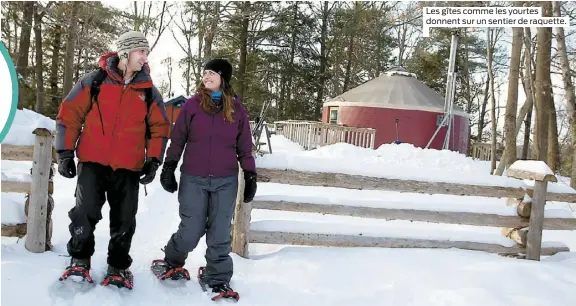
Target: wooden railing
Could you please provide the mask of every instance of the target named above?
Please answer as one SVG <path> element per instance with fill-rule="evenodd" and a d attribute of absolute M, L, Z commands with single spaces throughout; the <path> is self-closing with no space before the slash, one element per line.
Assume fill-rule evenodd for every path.
<path fill-rule="evenodd" d="M 471 156 L 472 158 L 486 161 L 486 160 L 490 160 L 491 156 L 491 144 L 487 143 L 481 143 L 475 142 L 471 144 Z"/>
<path fill-rule="evenodd" d="M 51 196 L 53 192 L 53 182 L 54 170 L 51 163 L 56 162 L 56 155 L 52 146 L 52 142 L 54 133 L 44 128 L 38 128 L 33 131 L 35 135 L 35 141 L 34 145 L 26 146 L 21 146 L 6 144 L 1 145 L 1 160 L 24 161 L 32 161 L 31 177 L 31 181 L 1 181 L 2 192 L 9 192 L 22 193 L 26 194 L 26 202 L 23 208 L 27 218 L 26 223 L 18 224 L 2 224 L 2 236 L 12 236 L 21 237 L 25 236 L 25 245 L 26 249 L 32 252 L 39 253 L 43 252 L 51 248 L 51 241 L 52 228 L 51 215 L 54 204 Z"/>
<path fill-rule="evenodd" d="M 544 218 L 545 201 L 558 201 L 576 203 L 576 193 L 555 193 L 547 191 L 547 183 L 557 181 L 554 176 L 526 171 L 516 170 L 512 166 L 507 172 L 507 176 L 523 180 L 534 180 L 534 188 L 524 184 L 522 188 L 460 184 L 379 178 L 337 173 L 319 173 L 290 170 L 258 168 L 258 181 L 294 185 L 317 186 L 367 190 L 385 190 L 415 193 L 461 195 L 464 202 L 468 196 L 507 198 L 507 205 L 516 206 L 517 215 L 500 215 L 483 212 L 451 211 L 440 211 L 406 208 L 364 207 L 360 205 L 337 205 L 329 203 L 320 204 L 288 201 L 266 201 L 258 200 L 258 194 L 251 203 L 243 203 L 243 172 L 239 177 L 239 186 L 233 230 L 233 252 L 243 257 L 248 257 L 248 243 L 263 243 L 268 244 L 353 247 L 426 248 L 455 248 L 484 251 L 534 260 L 539 260 L 541 255 L 552 255 L 558 252 L 571 251 L 566 245 L 542 244 L 542 230 L 576 230 L 576 218 Z M 405 220 L 425 222 L 500 227 L 503 235 L 515 242 L 513 246 L 482 242 L 386 237 L 373 237 L 369 235 L 346 235 L 316 232 L 257 230 L 251 229 L 251 209 L 262 209 L 349 216 L 393 220 Z"/>
<path fill-rule="evenodd" d="M 374 149 L 375 137 L 375 129 L 369 128 L 363 128 L 349 127 L 326 123 L 296 120 L 289 120 L 287 121 L 278 121 L 274 122 L 274 130 L 277 135 L 282 135 L 288 139 L 300 145 L 307 150 L 315 149 L 324 146 L 342 142 L 351 144 L 357 146 L 367 148 Z"/>
<path fill-rule="evenodd" d="M 488 161 L 491 159 L 491 152 L 492 152 L 490 143 L 476 142 L 472 142 L 471 145 L 470 156 L 476 159 Z M 497 151 L 496 156 L 497 160 L 499 160 L 504 149 L 502 145 L 498 143 L 497 147 Z M 522 146 L 518 145 L 516 149 L 516 159 L 522 159 Z M 527 153 L 530 154 L 530 147 Z"/>

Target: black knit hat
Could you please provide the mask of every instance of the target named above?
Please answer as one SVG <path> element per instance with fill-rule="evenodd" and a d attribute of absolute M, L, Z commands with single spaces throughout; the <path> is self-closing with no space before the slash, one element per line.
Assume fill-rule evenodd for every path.
<path fill-rule="evenodd" d="M 221 75 L 221 76 L 226 83 L 230 83 L 231 78 L 233 69 L 231 64 L 225 59 L 212 59 L 205 64 L 204 69 L 205 70 L 211 70 Z"/>

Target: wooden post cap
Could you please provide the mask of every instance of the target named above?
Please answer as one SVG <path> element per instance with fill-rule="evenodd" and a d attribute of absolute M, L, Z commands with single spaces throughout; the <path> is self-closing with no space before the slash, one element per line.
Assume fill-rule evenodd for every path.
<path fill-rule="evenodd" d="M 552 171 L 545 162 L 537 160 L 517 160 L 507 169 L 505 175 L 508 177 L 525 180 L 524 179 L 539 181 L 557 182 L 557 178 Z"/>
<path fill-rule="evenodd" d="M 52 136 L 53 134 L 54 133 L 50 130 L 45 128 L 36 128 L 32 133 L 39 136 Z"/>

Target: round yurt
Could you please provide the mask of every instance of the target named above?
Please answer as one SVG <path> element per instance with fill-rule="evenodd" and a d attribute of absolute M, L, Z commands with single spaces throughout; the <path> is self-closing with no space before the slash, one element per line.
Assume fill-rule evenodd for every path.
<path fill-rule="evenodd" d="M 414 74 L 401 67 L 397 67 L 386 72 L 380 76 L 329 100 L 324 103 L 322 122 L 341 125 L 352 127 L 371 128 L 376 129 L 374 149 L 383 144 L 398 143 L 409 143 L 422 148 L 426 147 L 441 123 L 444 115 L 444 97 L 416 78 Z M 468 145 L 468 136 L 469 115 L 458 106 L 454 105 L 453 110 L 454 116 L 450 134 L 449 150 L 456 151 L 466 154 Z M 447 126 L 443 126 L 438 132 L 428 148 L 443 149 Z"/>

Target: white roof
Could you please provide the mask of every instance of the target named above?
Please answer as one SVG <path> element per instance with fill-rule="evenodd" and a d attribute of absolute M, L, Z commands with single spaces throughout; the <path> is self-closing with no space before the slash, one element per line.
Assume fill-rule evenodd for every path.
<path fill-rule="evenodd" d="M 421 81 L 417 79 L 414 74 L 401 67 L 397 67 L 390 70 L 380 76 L 331 99 L 324 103 L 324 106 L 358 106 L 384 108 L 427 111 L 444 113 L 444 97 L 436 92 Z M 454 113 L 463 116 L 469 116 L 463 109 L 454 104 Z"/>

